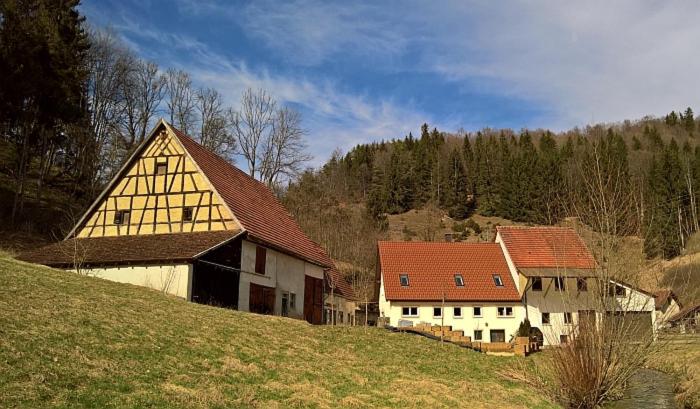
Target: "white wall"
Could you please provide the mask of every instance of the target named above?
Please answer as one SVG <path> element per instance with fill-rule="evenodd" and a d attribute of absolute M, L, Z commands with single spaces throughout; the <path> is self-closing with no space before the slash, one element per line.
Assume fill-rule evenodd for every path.
<path fill-rule="evenodd" d="M 274 315 L 280 315 L 282 311 L 282 294 L 286 292 L 295 294 L 296 302 L 293 308 L 289 308 L 289 317 L 303 318 L 305 275 L 323 279 L 323 268 L 269 248 L 268 247 L 266 253 L 265 276 L 255 273 L 255 266 L 256 248 L 260 245 L 243 239 L 241 257 L 241 273 L 240 277 L 238 310 L 249 311 L 250 283 L 276 288 Z"/>
<path fill-rule="evenodd" d="M 191 296 L 192 270 L 192 265 L 188 264 L 168 264 L 164 265 L 140 266 L 120 266 L 85 269 L 81 269 L 81 273 L 112 281 L 137 285 L 154 289 L 189 300 Z"/>
<path fill-rule="evenodd" d="M 334 294 L 332 296 L 328 293 L 326 293 L 324 299 L 324 307 L 325 319 L 327 324 L 334 324 L 330 320 L 330 311 L 333 311 L 336 317 L 335 322 L 336 325 L 355 325 L 355 315 L 358 308 L 356 302 Z M 342 322 L 338 319 L 338 314 L 343 314 Z"/>

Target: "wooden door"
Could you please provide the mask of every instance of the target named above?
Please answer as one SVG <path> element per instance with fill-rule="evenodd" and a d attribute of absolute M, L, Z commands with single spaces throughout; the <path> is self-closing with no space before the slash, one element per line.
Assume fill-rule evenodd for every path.
<path fill-rule="evenodd" d="M 275 299 L 275 288 L 260 285 L 252 283 L 250 283 L 249 311 L 255 313 L 271 315 L 274 313 Z"/>
<path fill-rule="evenodd" d="M 305 275 L 304 307 L 304 319 L 308 322 L 314 324 L 322 324 L 323 316 L 323 280 Z"/>

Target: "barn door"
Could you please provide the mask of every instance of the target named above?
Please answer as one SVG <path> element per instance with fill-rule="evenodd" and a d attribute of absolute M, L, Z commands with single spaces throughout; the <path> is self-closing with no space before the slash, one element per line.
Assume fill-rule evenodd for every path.
<path fill-rule="evenodd" d="M 250 283 L 249 311 L 255 313 L 272 315 L 274 313 L 275 297 L 275 288 L 259 285 L 254 283 Z"/>
<path fill-rule="evenodd" d="M 323 280 L 305 275 L 304 309 L 304 317 L 307 322 L 314 324 L 322 324 L 323 302 Z"/>

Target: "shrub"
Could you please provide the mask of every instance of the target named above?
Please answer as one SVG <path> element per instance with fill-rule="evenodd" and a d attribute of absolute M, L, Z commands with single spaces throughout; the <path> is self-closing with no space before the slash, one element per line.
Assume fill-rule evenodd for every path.
<path fill-rule="evenodd" d="M 467 220 L 466 219 L 465 226 L 466 227 L 474 231 L 475 234 L 481 234 L 482 230 L 479 224 L 472 219 L 471 218 Z"/>

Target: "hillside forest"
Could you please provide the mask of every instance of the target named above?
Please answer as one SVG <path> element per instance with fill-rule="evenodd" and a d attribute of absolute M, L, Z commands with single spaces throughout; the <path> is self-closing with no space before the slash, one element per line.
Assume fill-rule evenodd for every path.
<path fill-rule="evenodd" d="M 419 135 L 398 135 L 393 139 L 358 145 L 345 152 L 335 151 L 323 166 L 309 169 L 301 114 L 274 101 L 275 90 L 246 90 L 241 97 L 240 107 L 227 107 L 217 89 L 196 87 L 188 73 L 140 58 L 108 30 L 91 27 L 77 11 L 78 1 L 3 2 L 0 11 L 0 215 L 4 228 L 2 246 L 20 247 L 36 241 L 59 240 L 161 117 L 232 162 L 274 189 L 306 232 L 326 248 L 348 273 L 369 280 L 376 263 L 376 241 L 385 237 L 390 217 L 414 209 L 434 208 L 469 227 L 455 236 L 456 241 L 481 228 L 471 217 L 476 215 L 497 217 L 526 224 L 554 224 L 572 216 L 599 233 L 641 237 L 646 257 L 670 259 L 682 253 L 690 236 L 699 230 L 698 203 L 700 183 L 700 130 L 692 108 L 675 110 L 664 116 L 593 125 L 566 131 L 494 129 L 450 132 L 421 125 Z M 427 240 L 443 239 L 433 235 L 416 238 Z M 247 112 L 246 106 L 262 107 L 256 112 Z"/>

